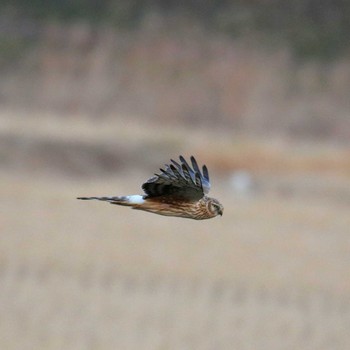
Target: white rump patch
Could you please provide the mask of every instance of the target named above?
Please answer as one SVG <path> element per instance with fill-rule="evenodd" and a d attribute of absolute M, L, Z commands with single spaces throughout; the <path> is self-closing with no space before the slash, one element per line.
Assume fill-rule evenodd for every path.
<path fill-rule="evenodd" d="M 130 195 L 132 196 L 127 196 L 128 200 L 129 203 L 132 204 L 142 204 L 146 201 L 142 198 L 144 197 L 140 195 Z"/>

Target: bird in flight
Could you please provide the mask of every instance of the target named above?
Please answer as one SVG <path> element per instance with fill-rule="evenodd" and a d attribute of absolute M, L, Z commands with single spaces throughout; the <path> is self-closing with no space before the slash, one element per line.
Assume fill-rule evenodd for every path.
<path fill-rule="evenodd" d="M 209 219 L 223 214 L 223 206 L 218 200 L 207 196 L 210 189 L 209 173 L 207 168 L 204 164 L 201 172 L 198 166 L 197 162 L 192 155 L 191 160 L 192 168 L 183 157 L 179 156 L 180 163 L 171 159 L 170 165 L 165 165 L 165 169 L 160 169 L 161 174 L 156 174 L 145 182 L 141 187 L 146 194 L 142 195 L 114 196 L 115 197 L 79 197 L 76 199 L 85 200 L 99 200 L 108 202 L 112 204 L 133 207 L 131 208 L 166 216 L 171 216 L 194 219 L 198 220 Z"/>

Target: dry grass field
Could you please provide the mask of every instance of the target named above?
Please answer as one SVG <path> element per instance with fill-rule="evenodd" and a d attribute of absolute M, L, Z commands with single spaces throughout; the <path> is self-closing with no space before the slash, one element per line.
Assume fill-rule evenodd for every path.
<path fill-rule="evenodd" d="M 0 349 L 124 349 L 255 349 L 345 350 L 350 348 L 350 150 L 336 145 L 295 143 L 281 140 L 253 140 L 217 130 L 162 128 L 122 117 L 101 122 L 76 116 L 69 119 L 45 115 L 31 115 L 2 111 L 0 117 L 0 229 Z M 225 206 L 224 217 L 202 222 L 158 216 L 97 202 L 80 202 L 74 198 L 81 195 L 140 194 L 140 184 L 168 159 L 181 153 L 196 155 L 199 161 L 207 164 L 212 174 L 212 192 Z M 252 184 L 247 191 L 239 192 L 234 185 L 234 173 L 242 169 L 249 172 Z"/>

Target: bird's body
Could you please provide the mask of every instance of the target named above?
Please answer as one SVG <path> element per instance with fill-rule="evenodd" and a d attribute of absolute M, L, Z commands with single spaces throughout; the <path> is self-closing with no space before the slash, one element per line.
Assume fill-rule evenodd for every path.
<path fill-rule="evenodd" d="M 171 166 L 167 165 L 165 170 L 161 169 L 162 174 L 157 174 L 142 185 L 145 195 L 114 196 L 112 197 L 78 197 L 78 199 L 86 200 L 90 200 L 94 199 L 108 202 L 113 204 L 132 207 L 134 209 L 142 210 L 165 216 L 173 216 L 200 220 L 212 218 L 223 213 L 223 207 L 218 200 L 209 197 L 205 195 L 210 190 L 209 175 L 206 166 L 203 166 L 203 173 L 201 173 L 194 157 L 191 157 L 193 170 L 181 155 L 180 157 L 181 165 L 171 159 Z"/>

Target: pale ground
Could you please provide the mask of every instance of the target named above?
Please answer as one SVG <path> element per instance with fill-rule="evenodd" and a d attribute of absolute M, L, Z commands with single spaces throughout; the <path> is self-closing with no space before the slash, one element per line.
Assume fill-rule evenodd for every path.
<path fill-rule="evenodd" d="M 6 118 L 2 114 L 1 137 L 4 144 L 1 151 L 0 192 L 1 231 L 0 242 L 0 349 L 277 349 L 350 349 L 350 181 L 348 169 L 348 149 L 316 146 L 299 147 L 261 146 L 276 151 L 265 154 L 293 154 L 292 172 L 266 172 L 270 158 L 265 159 L 266 166 L 253 170 L 255 187 L 248 193 L 239 195 L 230 187 L 229 164 L 236 159 L 237 148 L 224 137 L 216 139 L 218 144 L 206 153 L 212 134 L 201 137 L 202 132 L 182 134 L 166 128 L 155 138 L 155 132 L 127 123 L 118 128 L 77 120 Z M 199 154 L 213 172 L 212 194 L 225 205 L 224 217 L 202 222 L 158 216 L 97 202 L 79 202 L 74 197 L 82 195 L 140 194 L 140 184 L 165 160 L 181 152 Z M 133 155 L 141 164 L 137 169 L 132 160 L 125 160 L 122 169 L 113 176 L 93 171 L 90 177 L 78 172 L 80 166 L 85 173 L 94 164 L 82 148 L 77 156 L 76 140 L 85 145 L 97 145 L 97 154 L 106 152 L 104 144 L 116 146 L 116 153 L 128 155 L 128 147 L 137 149 Z M 68 146 L 68 154 L 53 153 L 51 148 L 42 149 L 42 145 Z M 263 152 L 242 142 L 240 150 L 247 154 Z M 322 172 L 300 169 L 315 160 Z M 222 153 L 221 146 L 232 145 Z M 215 164 L 215 153 L 222 161 Z M 148 158 L 152 164 L 151 170 L 147 165 Z M 122 148 L 129 136 L 131 141 Z"/>

